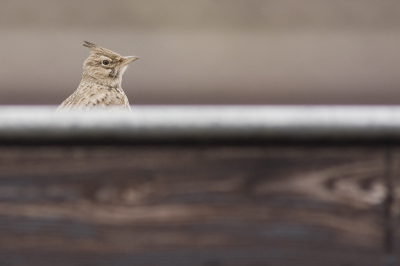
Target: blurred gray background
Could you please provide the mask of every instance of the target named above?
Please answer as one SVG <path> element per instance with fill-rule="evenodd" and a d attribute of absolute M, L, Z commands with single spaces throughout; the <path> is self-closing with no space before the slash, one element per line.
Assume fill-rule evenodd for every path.
<path fill-rule="evenodd" d="M 199 0 L 180 1 L 176 0 L 115 0 L 111 1 L 97 0 L 73 1 L 49 0 L 0 0 L 0 104 L 59 104 L 76 89 L 81 79 L 82 64 L 89 53 L 81 44 L 85 39 L 124 55 L 137 55 L 141 58 L 132 64 L 124 77 L 122 85 L 132 104 L 399 104 L 400 98 L 400 0 L 390 0 Z"/>

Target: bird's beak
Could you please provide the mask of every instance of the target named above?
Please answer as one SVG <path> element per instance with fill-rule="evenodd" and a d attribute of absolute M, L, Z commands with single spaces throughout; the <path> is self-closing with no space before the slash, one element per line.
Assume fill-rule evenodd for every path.
<path fill-rule="evenodd" d="M 127 57 L 123 57 L 123 61 L 121 66 L 125 66 L 134 61 L 140 58 L 136 56 L 125 56 Z"/>

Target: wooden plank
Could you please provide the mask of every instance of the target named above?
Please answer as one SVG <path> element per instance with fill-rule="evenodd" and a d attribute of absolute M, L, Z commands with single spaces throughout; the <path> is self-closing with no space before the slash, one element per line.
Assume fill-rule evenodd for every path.
<path fill-rule="evenodd" d="M 0 147 L 0 265 L 238 265 L 381 265 L 383 260 L 384 226 L 383 206 L 387 191 L 385 179 L 384 150 L 379 148 L 366 148 L 256 147 L 200 146 L 190 147 L 156 146 L 138 147 Z"/>
<path fill-rule="evenodd" d="M 400 193 L 400 175 L 399 177 L 400 169 L 400 153 L 398 147 L 391 147 L 388 154 L 391 168 L 390 166 L 388 173 L 388 197 L 385 212 L 384 212 L 387 217 L 385 226 L 386 230 L 385 234 L 392 236 L 385 244 L 389 256 L 388 258 L 390 265 L 397 265 L 400 260 L 400 234 L 399 236 L 400 228 L 400 217 L 399 213 Z"/>

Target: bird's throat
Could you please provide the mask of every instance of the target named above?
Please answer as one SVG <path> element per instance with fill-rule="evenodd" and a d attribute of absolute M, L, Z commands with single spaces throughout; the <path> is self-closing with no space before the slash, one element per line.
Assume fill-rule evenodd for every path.
<path fill-rule="evenodd" d="M 121 79 L 119 76 L 113 77 L 107 76 L 109 77 L 100 78 L 96 78 L 92 76 L 85 73 L 84 73 L 82 77 L 82 82 L 95 84 L 107 87 L 113 87 L 111 88 L 121 87 Z"/>

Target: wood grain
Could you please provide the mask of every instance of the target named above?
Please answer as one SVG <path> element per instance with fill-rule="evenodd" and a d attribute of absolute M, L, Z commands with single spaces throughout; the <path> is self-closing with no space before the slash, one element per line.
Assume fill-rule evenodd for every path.
<path fill-rule="evenodd" d="M 169 146 L 93 147 L 0 147 L 0 265 L 254 265 L 384 265 L 385 219 L 384 211 L 388 190 L 385 178 L 385 150 L 380 148 L 252 147 L 207 146 L 183 147 Z"/>

